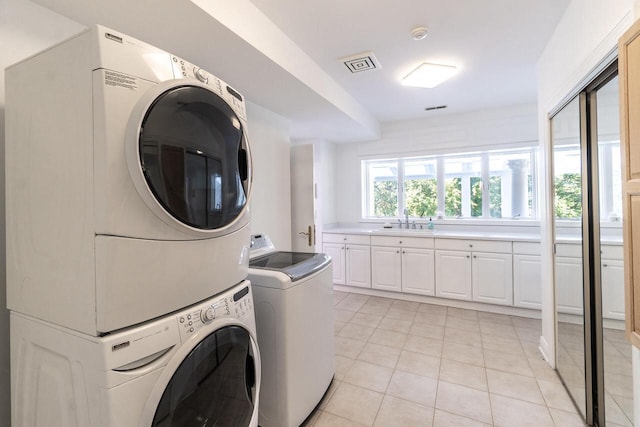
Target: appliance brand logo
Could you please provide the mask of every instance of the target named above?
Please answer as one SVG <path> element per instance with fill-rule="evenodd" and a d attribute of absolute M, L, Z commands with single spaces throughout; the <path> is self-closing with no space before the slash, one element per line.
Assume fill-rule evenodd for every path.
<path fill-rule="evenodd" d="M 106 38 L 120 43 L 123 43 L 123 39 L 120 37 L 113 34 L 107 32 L 105 35 Z"/>
<path fill-rule="evenodd" d="M 119 350 L 126 348 L 130 346 L 130 341 L 126 341 L 121 343 L 113 345 L 112 347 L 112 351 L 116 351 Z"/>

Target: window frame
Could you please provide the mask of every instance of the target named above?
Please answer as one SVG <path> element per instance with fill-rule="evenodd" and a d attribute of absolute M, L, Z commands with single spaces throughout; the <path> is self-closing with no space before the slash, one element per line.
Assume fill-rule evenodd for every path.
<path fill-rule="evenodd" d="M 437 212 L 443 215 L 442 219 L 449 219 L 458 218 L 445 215 L 446 177 L 450 174 L 445 171 L 445 164 L 448 159 L 471 157 L 478 157 L 480 161 L 480 170 L 478 175 L 481 179 L 482 196 L 482 216 L 463 216 L 458 219 L 477 221 L 478 220 L 509 220 L 521 218 L 527 220 L 539 220 L 537 197 L 538 193 L 537 170 L 537 164 L 539 153 L 539 145 L 529 145 L 524 147 L 513 147 L 496 150 L 488 150 L 417 156 L 370 158 L 361 160 L 362 181 L 361 185 L 362 191 L 361 219 L 366 221 L 371 220 L 384 220 L 395 219 L 404 217 L 405 201 L 405 163 L 423 159 L 427 161 L 435 160 L 436 165 L 437 203 Z M 520 216 L 516 218 L 506 217 L 491 217 L 490 185 L 491 171 L 490 165 L 492 156 L 513 154 L 517 153 L 526 154 L 529 161 L 529 173 L 531 181 L 531 216 Z M 370 215 L 373 211 L 373 196 L 371 188 L 370 171 L 370 166 L 384 162 L 397 162 L 397 195 L 398 216 L 380 216 Z M 410 215 L 409 217 L 415 219 L 420 217 Z"/>

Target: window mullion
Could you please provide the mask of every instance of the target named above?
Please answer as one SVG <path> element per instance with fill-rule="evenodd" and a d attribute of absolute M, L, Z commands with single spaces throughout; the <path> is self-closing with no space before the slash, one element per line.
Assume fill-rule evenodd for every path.
<path fill-rule="evenodd" d="M 404 160 L 400 159 L 398 161 L 398 193 L 397 197 L 398 203 L 398 217 L 402 217 L 405 207 L 404 187 L 405 175 Z"/>
<path fill-rule="evenodd" d="M 446 190 L 445 181 L 445 177 L 444 164 L 445 156 L 438 156 L 437 159 L 436 171 L 437 197 L 437 211 L 442 213 L 444 218 L 445 206 L 445 194 Z"/>
<path fill-rule="evenodd" d="M 481 160 L 481 168 L 482 190 L 482 218 L 490 218 L 490 192 L 489 188 L 490 184 L 490 164 L 489 153 L 483 153 Z"/>

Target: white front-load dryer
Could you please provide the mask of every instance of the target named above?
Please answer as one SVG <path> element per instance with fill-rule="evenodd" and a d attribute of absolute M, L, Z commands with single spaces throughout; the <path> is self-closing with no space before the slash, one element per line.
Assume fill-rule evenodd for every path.
<path fill-rule="evenodd" d="M 8 309 L 95 336 L 153 319 L 207 298 L 237 284 L 246 277 L 248 269 L 249 219 L 248 207 L 251 187 L 251 165 L 244 98 L 234 89 L 206 71 L 182 59 L 133 38 L 99 25 L 6 69 L 6 157 L 7 293 Z"/>
<path fill-rule="evenodd" d="M 258 348 L 251 285 L 246 281 L 229 290 L 206 301 L 163 318 L 101 337 L 87 335 L 17 313 L 11 312 L 12 425 L 26 427 L 102 427 L 257 426 L 261 368 L 260 354 Z"/>

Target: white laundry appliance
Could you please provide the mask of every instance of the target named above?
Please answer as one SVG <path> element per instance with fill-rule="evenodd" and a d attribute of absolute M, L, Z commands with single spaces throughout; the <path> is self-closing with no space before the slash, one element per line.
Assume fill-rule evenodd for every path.
<path fill-rule="evenodd" d="M 140 41 L 99 25 L 6 69 L 6 156 L 7 306 L 11 310 L 95 336 L 153 319 L 203 300 L 241 282 L 248 272 L 249 220 L 248 206 L 251 186 L 251 167 L 244 99 L 238 92 L 206 71 L 182 59 Z"/>
<path fill-rule="evenodd" d="M 261 427 L 297 427 L 310 415 L 328 389 L 335 373 L 334 360 L 335 355 L 331 258 L 324 254 L 285 252 L 277 251 L 267 235 L 254 235 L 251 241 L 251 258 L 248 276 L 253 285 L 258 343 L 261 351 L 262 369 L 261 398 L 259 412 L 259 423 Z"/>
<path fill-rule="evenodd" d="M 251 285 L 246 281 L 208 300 L 159 319 L 99 337 L 74 331 L 15 312 L 11 312 L 12 426 L 76 427 L 257 426 L 261 366 L 256 334 Z"/>

